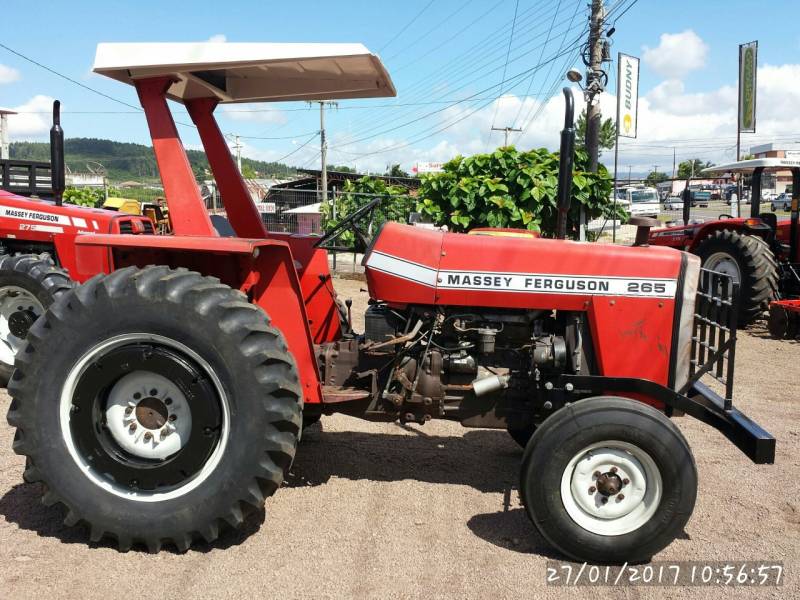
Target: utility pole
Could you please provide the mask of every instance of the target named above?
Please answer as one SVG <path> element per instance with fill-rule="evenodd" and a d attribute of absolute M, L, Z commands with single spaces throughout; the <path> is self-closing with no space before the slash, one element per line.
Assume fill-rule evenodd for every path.
<path fill-rule="evenodd" d="M 334 107 L 338 106 L 338 103 L 333 101 L 319 101 L 320 111 L 320 135 L 321 175 L 321 197 L 322 201 L 327 201 L 328 196 L 327 191 L 327 142 L 324 117 L 325 111 L 325 106 Z M 334 207 L 333 217 L 335 218 L 335 205 Z"/>
<path fill-rule="evenodd" d="M 596 96 L 603 91 L 603 73 L 602 69 L 603 55 L 603 41 L 601 33 L 605 13 L 603 0 L 592 0 L 591 7 L 589 38 L 589 58 L 587 72 L 586 98 L 587 102 L 586 135 L 585 142 L 589 158 L 589 171 L 597 173 L 599 150 L 599 137 L 601 125 L 601 113 L 599 101 L 596 101 Z"/>
<path fill-rule="evenodd" d="M 676 149 L 677 148 L 673 147 L 673 160 L 672 177 L 670 178 L 674 179 L 675 178 L 676 164 Z"/>
<path fill-rule="evenodd" d="M 632 166 L 630 165 L 628 165 L 628 185 L 632 184 L 631 183 L 631 172 Z"/>
<path fill-rule="evenodd" d="M 508 137 L 510 132 L 521 132 L 522 129 L 510 127 L 507 126 L 502 128 L 492 127 L 491 130 L 494 131 L 504 131 L 504 147 L 508 147 Z"/>
<path fill-rule="evenodd" d="M 242 171 L 241 158 L 241 152 L 242 146 L 240 142 L 240 136 L 235 134 L 235 143 L 233 147 L 236 151 L 237 165 L 240 175 Z"/>
<path fill-rule="evenodd" d="M 10 159 L 9 151 L 8 118 L 7 120 L 8 115 L 16 114 L 15 112 L 7 109 L 0 108 L 0 159 Z"/>

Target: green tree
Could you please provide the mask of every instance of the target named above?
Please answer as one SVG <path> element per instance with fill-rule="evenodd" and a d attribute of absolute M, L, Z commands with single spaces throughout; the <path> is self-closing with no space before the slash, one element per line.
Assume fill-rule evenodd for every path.
<path fill-rule="evenodd" d="M 616 140 L 616 128 L 614 122 L 611 118 L 607 118 L 601 125 L 599 139 L 599 146 L 601 150 L 609 150 L 614 148 Z M 576 128 L 576 147 L 582 147 L 585 145 L 586 131 L 586 112 L 584 109 L 579 116 Z"/>
<path fill-rule="evenodd" d="M 658 183 L 667 180 L 668 178 L 667 174 L 662 172 L 652 171 L 647 176 L 645 180 L 646 183 L 651 186 L 655 186 Z"/>
<path fill-rule="evenodd" d="M 242 168 L 242 176 L 246 179 L 256 179 L 258 175 L 254 168 L 250 165 L 246 163 L 243 163 Z"/>
<path fill-rule="evenodd" d="M 347 173 L 355 173 L 354 169 L 348 166 L 344 165 L 334 165 L 329 167 L 329 170 L 338 172 Z"/>
<path fill-rule="evenodd" d="M 705 168 L 713 166 L 713 163 L 709 162 L 705 162 L 700 159 L 697 158 L 691 159 L 679 163 L 677 175 L 678 179 L 686 179 L 692 177 L 697 177 L 701 176 L 701 171 Z"/>
<path fill-rule="evenodd" d="M 386 173 L 387 176 L 396 177 L 409 177 L 409 175 L 406 171 L 402 170 L 400 164 L 393 164 L 389 170 Z"/>
<path fill-rule="evenodd" d="M 464 231 L 480 226 L 521 228 L 541 232 L 545 235 L 555 235 L 557 215 L 557 181 L 559 156 L 543 148 L 524 152 L 509 148 L 499 148 L 491 154 L 479 154 L 466 158 L 459 156 L 445 164 L 443 173 L 422 175 L 417 208 L 437 225 L 447 225 L 451 230 Z M 571 196 L 572 200 L 568 217 L 568 230 L 575 235 L 581 207 L 585 210 L 588 219 L 613 216 L 614 206 L 611 200 L 612 180 L 605 166 L 599 164 L 598 173 L 587 172 L 588 154 L 580 147 L 576 152 Z M 616 218 L 626 217 L 620 206 Z"/>

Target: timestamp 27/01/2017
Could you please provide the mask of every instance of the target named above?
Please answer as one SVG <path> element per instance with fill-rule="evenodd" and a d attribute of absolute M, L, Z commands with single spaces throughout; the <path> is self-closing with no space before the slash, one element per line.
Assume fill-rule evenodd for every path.
<path fill-rule="evenodd" d="M 780 561 L 663 561 L 632 565 L 627 564 L 612 566 L 554 561 L 548 561 L 546 567 L 546 585 L 563 586 L 750 586 L 756 587 L 779 586 L 783 584 L 784 576 L 784 564 Z"/>

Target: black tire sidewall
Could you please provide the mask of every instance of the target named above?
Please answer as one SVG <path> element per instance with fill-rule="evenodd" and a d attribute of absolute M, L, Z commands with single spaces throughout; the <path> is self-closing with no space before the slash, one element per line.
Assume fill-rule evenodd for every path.
<path fill-rule="evenodd" d="M 521 491 L 528 515 L 541 534 L 553 545 L 571 558 L 601 563 L 638 562 L 647 560 L 671 542 L 682 530 L 691 515 L 696 497 L 697 477 L 695 464 L 687 444 L 680 432 L 659 412 L 637 401 L 614 398 L 597 398 L 582 401 L 561 410 L 540 426 L 526 449 L 522 467 Z M 590 532 L 574 522 L 565 509 L 561 496 L 561 481 L 566 467 L 575 456 L 591 444 L 608 440 L 627 442 L 644 450 L 654 461 L 662 477 L 662 495 L 659 506 L 651 519 L 636 530 L 619 536 L 604 536 Z"/>

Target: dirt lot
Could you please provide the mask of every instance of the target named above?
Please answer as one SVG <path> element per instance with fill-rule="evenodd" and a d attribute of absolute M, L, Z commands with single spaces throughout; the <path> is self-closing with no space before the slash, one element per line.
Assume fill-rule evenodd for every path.
<path fill-rule="evenodd" d="M 213 546 L 197 546 L 184 555 L 166 551 L 154 556 L 138 551 L 120 554 L 108 544 L 86 544 L 87 532 L 62 526 L 62 510 L 41 506 L 38 487 L 21 483 L 23 460 L 11 452 L 13 430 L 4 424 L 0 429 L 0 598 L 63 597 L 99 598 L 224 597 L 422 597 L 583 598 L 598 594 L 637 598 L 800 597 L 800 399 L 797 392 L 800 343 L 771 341 L 761 328 L 741 336 L 737 354 L 737 403 L 778 438 L 777 465 L 755 467 L 719 434 L 686 417 L 678 422 L 694 449 L 701 482 L 697 506 L 683 536 L 657 556 L 656 560 L 784 560 L 787 575 L 783 588 L 729 590 L 718 588 L 565 589 L 545 586 L 545 561 L 558 557 L 534 531 L 521 508 L 516 490 L 521 452 L 504 431 L 464 430 L 459 424 L 435 421 L 423 427 L 375 424 L 340 416 L 322 418 L 322 425 L 307 430 L 286 485 L 266 504 L 266 512 L 252 517 L 243 533 L 228 532 Z M 363 313 L 362 283 L 338 280 L 337 287 L 344 296 L 357 299 L 353 316 Z M 4 415 L 10 400 L 1 393 L 0 410 Z"/>

